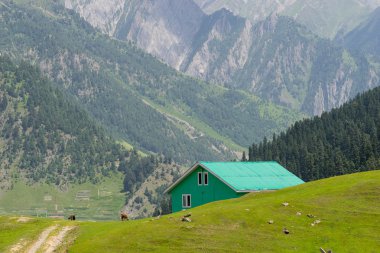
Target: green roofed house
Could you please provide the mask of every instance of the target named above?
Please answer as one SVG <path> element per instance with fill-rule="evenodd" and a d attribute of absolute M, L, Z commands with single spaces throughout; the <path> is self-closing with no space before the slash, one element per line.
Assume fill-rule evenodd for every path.
<path fill-rule="evenodd" d="M 198 206 L 214 201 L 240 197 L 246 193 L 259 191 L 276 190 L 305 183 L 303 181 L 276 162 L 197 162 L 181 177 L 166 190 L 165 193 L 170 193 L 172 201 L 172 211 L 174 212 Z"/>

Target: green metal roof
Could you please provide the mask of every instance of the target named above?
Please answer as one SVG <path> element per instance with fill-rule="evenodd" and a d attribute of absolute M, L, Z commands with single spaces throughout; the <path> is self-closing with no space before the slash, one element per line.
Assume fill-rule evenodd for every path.
<path fill-rule="evenodd" d="M 201 166 L 208 170 L 217 177 L 226 183 L 236 191 L 249 191 L 272 190 L 276 190 L 305 183 L 305 182 L 293 174 L 276 162 L 198 162 Z"/>

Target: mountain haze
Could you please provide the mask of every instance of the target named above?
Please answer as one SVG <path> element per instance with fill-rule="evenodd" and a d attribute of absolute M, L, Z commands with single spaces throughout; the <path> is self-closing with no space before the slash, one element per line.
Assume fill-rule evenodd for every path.
<path fill-rule="evenodd" d="M 274 13 L 291 17 L 300 23 L 306 26 L 315 33 L 323 37 L 330 38 L 334 38 L 337 33 L 347 33 L 368 17 L 373 10 L 380 6 L 380 0 L 238 0 L 234 1 L 224 0 L 193 0 L 207 13 L 212 13 L 223 8 L 229 9 L 235 14 L 249 19 L 255 23 L 264 19 L 268 16 Z"/>
<path fill-rule="evenodd" d="M 343 44 L 347 47 L 364 53 L 378 57 L 380 60 L 380 7 L 373 12 L 369 18 L 352 31 L 345 36 L 343 40 Z"/>

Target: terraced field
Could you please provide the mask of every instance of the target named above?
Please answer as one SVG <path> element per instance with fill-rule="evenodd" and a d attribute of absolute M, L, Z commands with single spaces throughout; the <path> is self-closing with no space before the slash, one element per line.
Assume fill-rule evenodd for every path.
<path fill-rule="evenodd" d="M 117 173 L 110 178 L 105 178 L 103 182 L 98 185 L 88 183 L 68 186 L 67 189 L 58 190 L 55 186 L 44 184 L 36 184 L 31 187 L 20 181 L 14 184 L 13 190 L 0 193 L 0 215 L 23 215 L 43 217 L 50 217 L 61 218 L 66 217 L 71 214 L 76 214 L 79 219 L 86 220 L 114 220 L 118 219 L 118 215 L 125 202 L 125 193 L 121 193 L 123 176 Z M 14 201 L 15 198 L 19 201 Z"/>

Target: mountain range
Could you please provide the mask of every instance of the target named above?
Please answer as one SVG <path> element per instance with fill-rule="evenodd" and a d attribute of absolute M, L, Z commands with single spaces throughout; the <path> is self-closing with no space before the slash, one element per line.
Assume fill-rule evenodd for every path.
<path fill-rule="evenodd" d="M 58 87 L 71 96 L 97 121 L 121 141 L 125 141 L 140 149 L 174 158 L 181 162 L 189 162 L 194 160 L 231 159 L 236 158 L 235 151 L 240 151 L 253 140 L 258 141 L 264 136 L 269 136 L 274 131 L 284 129 L 297 119 L 304 116 L 299 113 L 273 104 L 241 90 L 231 89 L 216 85 L 212 85 L 183 75 L 140 50 L 130 43 L 126 43 L 112 39 L 95 31 L 91 26 L 73 12 L 62 8 L 58 3 L 44 9 L 8 3 L 0 7 L 0 11 L 4 24 L 0 29 L 0 50 L 16 59 L 26 59 L 39 65 L 43 73 L 49 77 Z M 252 126 L 256 126 L 256 132 L 250 132 Z"/>
<path fill-rule="evenodd" d="M 103 22 L 111 22 L 104 13 L 96 18 L 87 19 L 91 24 L 121 40 L 133 41 L 140 48 L 158 57 L 174 68 L 194 77 L 213 83 L 221 84 L 228 88 L 241 89 L 277 104 L 312 115 L 319 115 L 324 111 L 328 111 L 343 104 L 358 93 L 379 85 L 379 66 L 371 63 L 362 54 L 355 54 L 339 46 L 332 41 L 317 37 L 309 28 L 297 23 L 294 19 L 274 14 L 254 22 L 235 15 L 226 9 L 221 9 L 207 15 L 191 0 L 172 1 L 164 0 L 144 1 L 125 1 L 124 9 L 118 9 L 119 20 L 113 30 L 104 29 Z M 72 0 L 66 2 L 66 7 L 72 8 L 85 18 L 91 13 L 97 13 L 91 8 L 102 9 L 102 1 L 83 2 Z M 354 1 L 347 5 L 355 9 L 358 4 L 363 5 L 369 10 L 377 5 L 377 2 L 367 2 L 363 4 L 359 1 Z M 313 3 L 325 11 L 331 2 Z M 285 1 L 283 8 L 299 4 L 292 1 Z M 213 5 L 210 1 L 202 7 Z M 276 4 L 266 3 L 270 7 Z M 118 6 L 122 6 L 120 0 Z"/>

